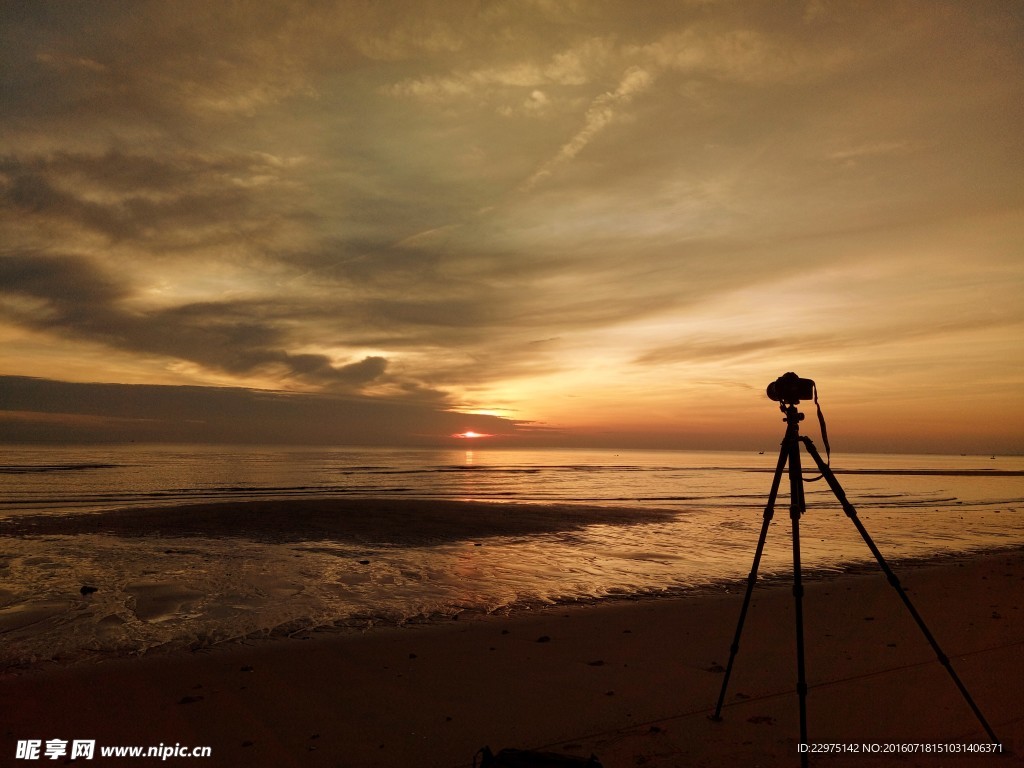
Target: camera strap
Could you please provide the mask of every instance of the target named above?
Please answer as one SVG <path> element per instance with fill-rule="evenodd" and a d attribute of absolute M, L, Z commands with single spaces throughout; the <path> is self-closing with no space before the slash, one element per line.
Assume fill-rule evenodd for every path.
<path fill-rule="evenodd" d="M 827 435 L 827 430 L 825 421 L 818 399 L 818 392 L 816 384 L 814 386 L 814 401 L 817 411 L 817 415 L 819 422 L 822 439 L 826 452 L 826 465 L 830 466 L 830 447 Z"/>
<path fill-rule="evenodd" d="M 830 466 L 830 445 L 828 441 L 826 423 L 818 399 L 818 392 L 816 383 L 813 383 L 814 401 L 816 407 L 822 440 L 826 453 L 826 466 Z M 805 482 L 813 482 L 822 479 L 824 475 L 819 475 L 812 478 L 807 478 Z"/>

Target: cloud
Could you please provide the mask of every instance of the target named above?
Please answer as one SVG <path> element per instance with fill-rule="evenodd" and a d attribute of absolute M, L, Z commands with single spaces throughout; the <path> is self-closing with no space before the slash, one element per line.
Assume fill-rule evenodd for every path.
<path fill-rule="evenodd" d="M 0 419 L 7 441 L 47 442 L 176 441 L 192 442 L 296 444 L 432 445 L 445 444 L 449 435 L 469 429 L 514 440 L 517 423 L 502 417 L 456 413 L 432 405 L 350 396 L 272 392 L 235 388 L 74 383 L 26 377 L 0 376 Z"/>
<path fill-rule="evenodd" d="M 90 307 L 104 307 L 125 297 L 128 291 L 118 281 L 96 270 L 88 260 L 73 256 L 26 252 L 22 253 L 5 253 L 0 256 L 0 279 L 6 292 L 27 296 L 47 302 L 52 310 L 50 317 L 74 317 Z"/>
<path fill-rule="evenodd" d="M 100 154 L 62 152 L 45 155 L 9 155 L 0 161 L 0 205 L 12 227 L 27 231 L 43 228 L 66 232 L 70 229 L 104 238 L 108 242 L 131 241 L 152 249 L 193 247 L 236 239 L 241 233 L 269 238 L 274 227 L 286 217 L 280 210 L 268 210 L 268 190 L 288 191 L 287 169 L 296 162 L 259 153 L 204 155 L 189 153 L 138 154 L 112 149 Z"/>
<path fill-rule="evenodd" d="M 585 115 L 583 127 L 565 144 L 560 148 L 555 157 L 548 161 L 524 183 L 523 189 L 528 190 L 543 179 L 550 176 L 557 168 L 571 161 L 603 130 L 615 119 L 619 111 L 639 94 L 649 89 L 653 81 L 652 76 L 644 69 L 637 67 L 631 67 L 623 75 L 616 89 L 601 95 L 592 102 Z"/>
<path fill-rule="evenodd" d="M 715 361 L 732 361 L 752 356 L 784 358 L 816 349 L 841 346 L 839 340 L 827 334 L 807 334 L 790 338 L 766 338 L 762 336 L 742 341 L 728 340 L 692 339 L 645 352 L 633 361 L 637 365 L 656 366 Z"/>
<path fill-rule="evenodd" d="M 723 82 L 762 84 L 812 77 L 820 79 L 847 59 L 843 50 L 822 51 L 802 38 L 797 45 L 752 28 L 724 29 L 719 26 L 698 23 L 678 31 L 669 32 L 655 41 L 627 48 L 626 55 L 658 71 L 669 71 L 702 78 L 713 78 Z"/>
<path fill-rule="evenodd" d="M 274 311 L 261 311 L 247 303 L 188 304 L 142 313 L 123 306 L 131 291 L 84 257 L 66 254 L 7 253 L 0 256 L 0 278 L 8 294 L 34 300 L 31 304 L 7 303 L 7 316 L 29 327 L 99 342 L 122 350 L 173 357 L 235 374 L 248 374 L 264 368 L 284 377 L 335 388 L 355 389 L 383 378 L 388 361 L 378 355 L 341 365 L 326 355 L 291 352 L 284 348 L 288 335 L 273 320 Z"/>
<path fill-rule="evenodd" d="M 434 104 L 449 104 L 457 100 L 485 98 L 496 90 L 512 90 L 518 93 L 528 90 L 534 92 L 541 88 L 551 88 L 561 91 L 568 87 L 581 87 L 603 77 L 610 63 L 614 61 L 614 46 L 609 37 L 592 37 L 578 42 L 540 61 L 520 58 L 500 65 L 452 72 L 448 74 L 405 79 L 389 85 L 384 91 L 394 96 L 411 98 Z"/>

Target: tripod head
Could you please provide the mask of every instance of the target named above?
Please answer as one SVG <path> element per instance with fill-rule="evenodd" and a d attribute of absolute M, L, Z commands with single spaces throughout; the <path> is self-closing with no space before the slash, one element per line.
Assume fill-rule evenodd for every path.
<path fill-rule="evenodd" d="M 805 415 L 797 410 L 796 405 L 790 404 L 780 403 L 779 409 L 785 416 L 784 420 L 789 426 L 790 431 L 794 432 L 798 432 L 799 428 L 799 422 L 805 418 Z"/>

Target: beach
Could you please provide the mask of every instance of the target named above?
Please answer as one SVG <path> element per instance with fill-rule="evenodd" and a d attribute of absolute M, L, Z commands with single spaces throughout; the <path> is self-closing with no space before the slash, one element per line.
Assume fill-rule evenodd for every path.
<path fill-rule="evenodd" d="M 719 694 L 742 599 L 742 588 L 722 586 L 680 596 L 549 607 L 358 631 L 333 628 L 300 631 L 291 636 L 220 644 L 214 647 L 8 671 L 0 681 L 5 710 L 0 753 L 9 761 L 24 740 L 94 740 L 98 765 L 102 746 L 210 747 L 208 758 L 171 757 L 165 762 L 220 766 L 469 766 L 480 747 L 539 749 L 573 755 L 596 755 L 606 768 L 633 766 L 788 766 L 799 764 L 793 596 L 784 579 L 755 589 L 720 722 L 709 721 Z M 870 567 L 808 581 L 804 601 L 809 741 L 818 752 L 810 756 L 812 765 L 899 766 L 1020 765 L 1024 731 L 1019 686 L 1024 677 L 1024 550 L 953 557 L 895 569 L 908 595 L 1003 744 L 1003 755 L 972 753 L 989 739 L 881 570 Z M 129 763 L 144 766 L 163 761 L 153 756 Z M 109 758 L 108 764 L 129 764 L 124 758 Z"/>
<path fill-rule="evenodd" d="M 481 451 L 121 446 L 95 448 L 10 451 L 0 472 L 0 668 L 222 645 L 252 636 L 272 637 L 324 626 L 358 628 L 634 597 L 685 595 L 743 581 L 760 530 L 774 457 L 733 452 Z M 893 564 L 1024 545 L 1021 457 L 847 455 L 836 469 L 872 538 Z M 841 573 L 871 563 L 871 553 L 824 483 L 808 483 L 801 541 L 803 567 L 811 574 Z M 791 568 L 785 494 L 781 495 L 758 574 L 767 580 L 786 579 Z"/>

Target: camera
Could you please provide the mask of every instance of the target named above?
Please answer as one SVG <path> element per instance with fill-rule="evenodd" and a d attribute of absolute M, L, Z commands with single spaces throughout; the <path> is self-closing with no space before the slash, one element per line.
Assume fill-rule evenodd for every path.
<path fill-rule="evenodd" d="M 795 404 L 803 400 L 813 399 L 815 384 L 813 380 L 800 378 L 793 372 L 787 372 L 767 386 L 767 396 L 771 399 L 778 402 Z"/>

